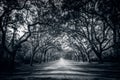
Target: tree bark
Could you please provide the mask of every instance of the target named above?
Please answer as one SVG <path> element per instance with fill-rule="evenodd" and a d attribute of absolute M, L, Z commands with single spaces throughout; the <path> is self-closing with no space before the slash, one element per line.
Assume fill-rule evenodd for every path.
<path fill-rule="evenodd" d="M 30 62 L 30 66 L 33 66 L 33 62 L 35 53 L 33 53 L 33 55 L 31 57 Z"/>
<path fill-rule="evenodd" d="M 13 70 L 15 69 L 15 63 L 16 51 L 13 51 L 11 56 L 10 65 L 10 69 Z"/>

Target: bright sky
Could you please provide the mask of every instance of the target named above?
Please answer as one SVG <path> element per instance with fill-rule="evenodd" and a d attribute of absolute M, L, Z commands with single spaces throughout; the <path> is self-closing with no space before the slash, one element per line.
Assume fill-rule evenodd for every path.
<path fill-rule="evenodd" d="M 55 41 L 59 41 L 60 45 L 61 43 L 61 48 L 66 52 L 71 51 L 73 49 L 68 45 L 70 45 L 69 41 L 69 37 L 68 37 L 67 33 L 63 33 L 63 34 L 56 38 Z"/>

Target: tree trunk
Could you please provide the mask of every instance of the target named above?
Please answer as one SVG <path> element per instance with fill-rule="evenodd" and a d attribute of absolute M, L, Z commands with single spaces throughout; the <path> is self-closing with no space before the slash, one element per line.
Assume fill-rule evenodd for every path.
<path fill-rule="evenodd" d="M 43 63 L 42 62 L 42 54 L 41 52 L 40 57 L 39 64 Z"/>
<path fill-rule="evenodd" d="M 93 48 L 92 48 L 95 54 L 99 60 L 98 62 L 101 63 L 103 63 L 102 56 L 102 51 L 98 51 Z"/>
<path fill-rule="evenodd" d="M 84 56 L 85 55 L 81 52 L 82 61 L 84 62 L 85 61 Z"/>
<path fill-rule="evenodd" d="M 117 28 L 115 27 L 113 31 L 114 32 L 113 36 L 114 48 L 113 46 L 114 52 L 115 55 L 116 53 L 117 61 L 119 61 L 120 59 L 119 58 L 120 56 L 119 51 L 120 51 L 119 47 L 120 49 L 120 42 L 119 38 L 120 40 L 119 33 L 119 28 Z"/>
<path fill-rule="evenodd" d="M 103 63 L 102 54 L 103 53 L 96 53 L 97 56 L 99 60 L 98 62 L 101 63 Z"/>
<path fill-rule="evenodd" d="M 16 51 L 12 52 L 10 64 L 10 69 L 13 70 L 15 69 L 15 61 Z"/>
<path fill-rule="evenodd" d="M 2 42 L 1 49 L 2 47 L 0 55 L 0 60 L 4 60 L 2 59 L 5 51 L 5 39 L 6 41 L 5 37 L 6 39 L 5 35 L 6 35 L 4 31 L 2 34 Z"/>
<path fill-rule="evenodd" d="M 33 61 L 35 53 L 33 53 L 33 55 L 31 57 L 30 62 L 30 66 L 33 66 Z"/>

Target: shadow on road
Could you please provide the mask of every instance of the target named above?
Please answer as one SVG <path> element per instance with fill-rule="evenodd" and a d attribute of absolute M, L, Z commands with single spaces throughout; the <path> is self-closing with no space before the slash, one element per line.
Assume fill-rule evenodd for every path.
<path fill-rule="evenodd" d="M 59 60 L 47 63 L 42 64 L 42 65 L 40 64 L 36 64 L 33 66 L 32 67 L 28 65 L 20 66 L 22 67 L 17 67 L 15 71 L 11 73 L 5 72 L 7 73 L 0 73 L 0 80 L 120 80 L 120 66 L 114 63 L 115 64 L 107 63 L 102 64 L 94 63 L 84 63 L 71 61 L 69 60 L 61 59 Z"/>

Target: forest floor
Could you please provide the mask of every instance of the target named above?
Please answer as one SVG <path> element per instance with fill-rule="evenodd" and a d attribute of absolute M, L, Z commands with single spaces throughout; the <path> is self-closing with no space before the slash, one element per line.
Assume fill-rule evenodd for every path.
<path fill-rule="evenodd" d="M 16 68 L 14 72 L 5 72 L 0 73 L 0 80 L 120 80 L 120 65 L 119 65 L 116 63 L 106 63 L 102 64 L 94 63 L 81 62 L 77 62 L 69 60 L 66 60 L 61 58 L 60 60 L 50 62 L 41 64 L 35 64 L 35 65 L 31 67 L 30 65 L 24 65 L 17 67 Z"/>

